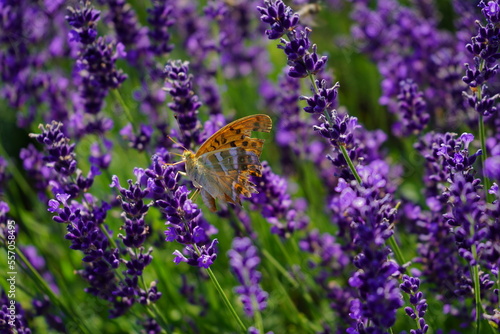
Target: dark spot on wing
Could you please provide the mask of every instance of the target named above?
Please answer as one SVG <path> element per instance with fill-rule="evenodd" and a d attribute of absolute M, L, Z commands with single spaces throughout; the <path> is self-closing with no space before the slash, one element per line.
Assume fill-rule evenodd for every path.
<path fill-rule="evenodd" d="M 246 147 L 247 145 L 248 147 L 248 141 L 244 141 L 243 140 L 242 145 Z"/>
<path fill-rule="evenodd" d="M 241 168 L 241 170 L 245 171 L 248 170 L 248 165 L 242 165 Z"/>
<path fill-rule="evenodd" d="M 253 141 L 251 144 L 252 147 L 255 148 L 257 147 L 257 142 Z"/>
<path fill-rule="evenodd" d="M 244 163 L 246 160 L 244 156 L 240 157 L 239 157 L 238 161 L 241 163 Z"/>
<path fill-rule="evenodd" d="M 227 140 L 225 137 L 223 137 L 221 138 L 222 144 L 226 144 Z"/>
<path fill-rule="evenodd" d="M 241 133 L 241 129 L 237 129 L 235 132 L 236 134 L 240 134 Z"/>
<path fill-rule="evenodd" d="M 230 144 L 231 147 L 236 147 L 237 146 L 235 141 L 232 141 Z"/>

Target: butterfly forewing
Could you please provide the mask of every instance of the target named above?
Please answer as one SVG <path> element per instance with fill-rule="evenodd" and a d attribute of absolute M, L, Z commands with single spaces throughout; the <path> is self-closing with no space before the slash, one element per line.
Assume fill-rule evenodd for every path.
<path fill-rule="evenodd" d="M 262 114 L 258 114 L 242 118 L 232 122 L 222 128 L 206 140 L 198 150 L 195 155 L 198 157 L 207 152 L 213 151 L 225 148 L 235 147 L 239 147 L 246 143 L 249 149 L 261 150 L 262 146 L 263 140 L 255 139 L 250 137 L 252 131 L 263 132 L 270 132 L 272 127 L 272 121 L 269 116 Z M 250 139 L 245 142 L 245 139 Z"/>

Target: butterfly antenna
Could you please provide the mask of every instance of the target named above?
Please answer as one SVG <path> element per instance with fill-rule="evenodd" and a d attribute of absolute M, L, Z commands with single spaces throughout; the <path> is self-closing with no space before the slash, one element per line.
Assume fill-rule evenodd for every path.
<path fill-rule="evenodd" d="M 187 151 L 188 149 L 186 148 L 178 142 L 175 140 L 169 135 L 167 135 L 168 140 L 169 139 L 174 143 L 178 145 L 182 148 Z"/>

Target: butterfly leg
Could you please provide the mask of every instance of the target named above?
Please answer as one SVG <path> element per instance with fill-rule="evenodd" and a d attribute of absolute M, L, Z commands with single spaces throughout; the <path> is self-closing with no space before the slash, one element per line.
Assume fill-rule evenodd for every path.
<path fill-rule="evenodd" d="M 186 162 L 182 160 L 183 161 L 179 161 L 175 163 L 163 163 L 164 166 L 173 166 Z"/>
<path fill-rule="evenodd" d="M 198 188 L 196 188 L 196 189 L 190 198 L 191 201 L 194 202 L 199 194 L 200 193 L 200 189 Z"/>
<path fill-rule="evenodd" d="M 181 171 L 177 171 L 175 175 L 175 179 L 176 181 L 179 174 L 183 176 L 186 176 L 186 173 Z"/>

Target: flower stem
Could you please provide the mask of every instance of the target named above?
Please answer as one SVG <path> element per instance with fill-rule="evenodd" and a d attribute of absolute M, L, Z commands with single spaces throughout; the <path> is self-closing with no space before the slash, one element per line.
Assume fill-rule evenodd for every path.
<path fill-rule="evenodd" d="M 406 263 L 404 257 L 404 256 L 395 239 L 394 235 L 392 235 L 388 240 L 390 247 L 393 250 L 397 263 L 402 266 L 403 265 Z"/>
<path fill-rule="evenodd" d="M 474 264 L 471 269 L 474 285 L 474 292 L 476 308 L 476 333 L 480 334 L 480 327 L 481 309 L 480 288 L 479 279 L 478 266 Z M 475 245 L 472 245 L 472 249 L 473 253 L 476 253 L 476 250 Z"/>
<path fill-rule="evenodd" d="M 350 158 L 348 153 L 344 145 L 340 144 L 339 145 L 342 154 L 348 165 L 351 172 L 355 178 L 357 182 L 361 185 L 362 181 L 351 159 Z M 332 128 L 333 126 L 331 116 L 328 110 L 324 110 L 324 115 L 328 123 Z M 316 84 L 314 76 L 311 73 L 309 76 L 310 79 L 315 93 L 319 92 L 318 88 Z"/>
<path fill-rule="evenodd" d="M 260 312 L 257 307 L 254 316 L 255 327 L 259 330 L 259 333 L 264 333 L 264 328 L 262 318 L 262 316 Z"/>
<path fill-rule="evenodd" d="M 483 169 L 483 179 L 485 195 L 487 202 L 491 202 L 491 196 L 488 192 L 491 186 L 491 182 L 484 172 L 485 165 L 485 161 L 487 157 L 487 153 L 486 146 L 485 142 L 486 134 L 484 123 L 483 115 L 479 114 L 479 132 L 482 152 L 481 156 L 481 160 Z"/>
<path fill-rule="evenodd" d="M 65 305 L 51 289 L 35 268 L 31 264 L 25 256 L 21 249 L 17 249 L 16 254 L 21 260 L 25 265 L 29 275 L 35 281 L 42 292 L 47 295 L 51 302 L 64 312 L 64 313 L 82 332 L 87 333 L 93 332 L 87 327 L 85 323 L 81 321 L 83 319 L 76 314 L 75 314 L 73 310 Z"/>
<path fill-rule="evenodd" d="M 359 184 L 362 185 L 362 181 L 358 173 L 357 172 L 353 163 L 349 156 L 347 151 L 344 145 L 339 145 L 339 146 L 344 157 L 351 171 L 351 172 L 356 179 Z"/>
<path fill-rule="evenodd" d="M 210 268 L 206 268 L 207 272 L 215 286 L 226 306 L 240 327 L 242 332 L 242 333 L 246 333 L 247 331 L 246 327 L 241 320 L 230 302 L 223 290 L 214 274 Z"/>
<path fill-rule="evenodd" d="M 129 122 L 131 123 L 134 130 L 136 129 L 134 120 L 130 111 L 130 110 L 123 99 L 118 89 L 113 89 L 113 94 L 120 104 Z"/>
<path fill-rule="evenodd" d="M 278 260 L 276 260 L 265 248 L 262 252 L 262 253 L 266 259 L 270 261 L 275 268 L 280 272 L 281 272 L 284 277 L 291 283 L 294 288 L 298 288 L 299 284 L 289 273 L 281 264 Z"/>

